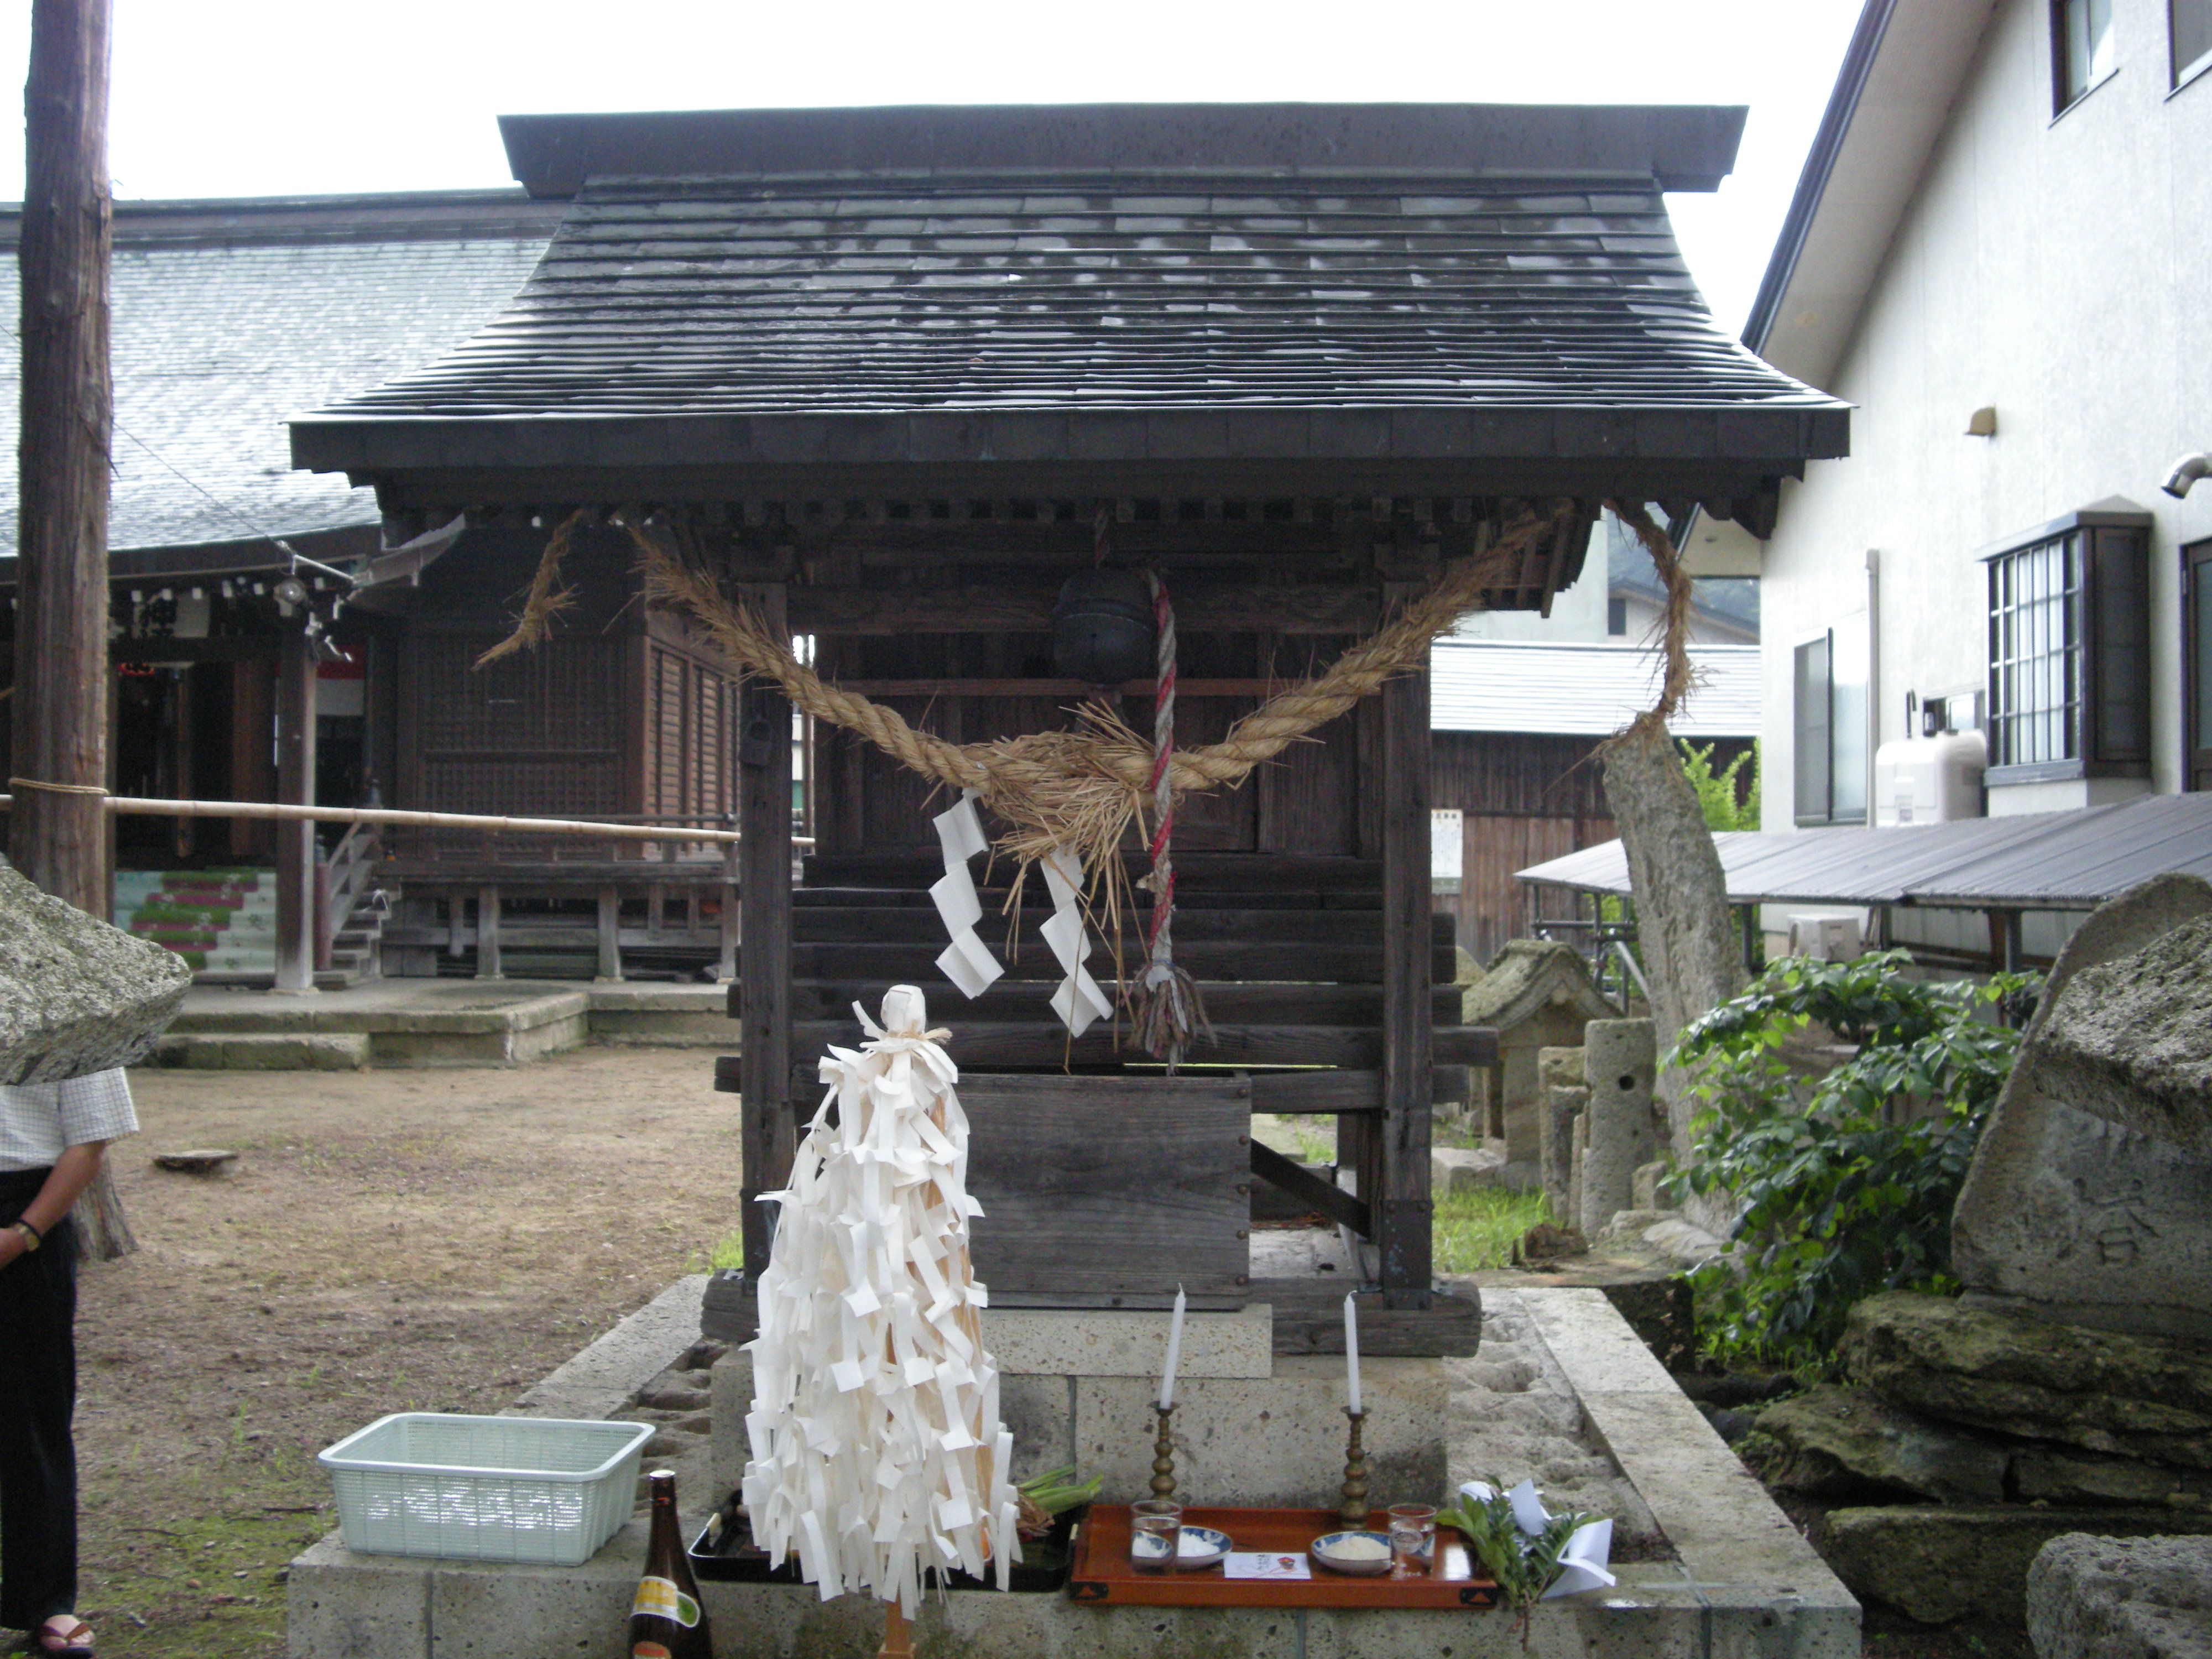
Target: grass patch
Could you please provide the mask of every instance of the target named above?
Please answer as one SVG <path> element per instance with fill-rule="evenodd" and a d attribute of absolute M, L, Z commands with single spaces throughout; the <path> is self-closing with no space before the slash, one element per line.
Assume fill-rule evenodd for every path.
<path fill-rule="evenodd" d="M 1462 1273 L 1510 1266 L 1513 1245 L 1534 1225 L 1553 1219 L 1543 1193 L 1539 1188 L 1515 1192 L 1494 1188 L 1441 1194 L 1436 1199 L 1432 1230 L 1433 1261 L 1437 1272 Z"/>
<path fill-rule="evenodd" d="M 732 1231 L 717 1242 L 708 1256 L 708 1271 L 741 1270 L 744 1264 L 743 1234 L 741 1231 Z"/>

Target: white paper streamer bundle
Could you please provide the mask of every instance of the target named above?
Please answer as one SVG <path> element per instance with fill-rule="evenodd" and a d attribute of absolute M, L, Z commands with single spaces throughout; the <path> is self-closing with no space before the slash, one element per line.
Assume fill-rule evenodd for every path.
<path fill-rule="evenodd" d="M 1062 847 L 1039 862 L 1054 906 L 1054 914 L 1040 930 L 1066 975 L 1049 1005 L 1078 1038 L 1097 1020 L 1111 1015 L 1113 1005 L 1083 964 L 1092 950 L 1084 926 L 1081 901 L 1085 872 L 1080 860 L 1073 852 Z"/>
<path fill-rule="evenodd" d="M 760 1334 L 751 1344 L 756 1394 L 746 1423 L 751 1453 L 741 1486 L 756 1540 L 777 1561 L 793 1551 L 823 1600 L 864 1589 L 914 1614 L 924 1569 L 957 1567 L 981 1578 L 993 1567 L 1002 1590 L 1018 1554 L 1016 1494 L 1008 1479 L 1012 1437 L 1000 1425 L 996 1366 L 981 1346 L 979 1311 L 987 1301 L 969 1261 L 968 1220 L 981 1211 L 965 1189 L 968 1125 L 954 1090 L 957 1072 L 939 1045 L 948 1033 L 927 1030 L 923 994 L 903 985 L 885 995 L 881 1028 L 854 1007 L 870 1036 L 857 1053 L 831 1047 L 820 1071 L 830 1091 L 797 1152 L 790 1188 L 763 1197 L 781 1206 L 769 1263 L 759 1283 Z"/>
<path fill-rule="evenodd" d="M 967 861 L 988 848 L 975 805 L 978 792 L 970 789 L 951 809 L 932 819 L 941 844 L 945 874 L 928 890 L 951 939 L 948 948 L 936 959 L 936 965 L 971 1001 L 988 989 L 1006 971 L 975 932 L 982 913 Z"/>
<path fill-rule="evenodd" d="M 1550 1600 L 1592 1589 L 1616 1586 L 1617 1577 L 1609 1571 L 1609 1553 L 1613 1525 L 1609 1517 L 1584 1523 L 1571 1534 L 1559 1558 L 1559 1576 L 1539 1599 Z M 1553 1518 L 1543 1506 L 1533 1481 L 1526 1480 L 1507 1493 L 1517 1528 L 1528 1538 L 1540 1538 Z M 1476 1504 L 1493 1501 L 1497 1490 L 1486 1482 L 1477 1480 L 1462 1484 L 1458 1492 Z"/>

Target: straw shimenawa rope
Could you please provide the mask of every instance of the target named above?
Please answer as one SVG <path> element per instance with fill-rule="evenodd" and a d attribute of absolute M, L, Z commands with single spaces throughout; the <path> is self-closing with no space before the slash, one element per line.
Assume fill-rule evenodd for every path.
<path fill-rule="evenodd" d="M 550 635 L 552 619 L 577 603 L 574 587 L 559 586 L 561 568 L 573 535 L 586 514 L 580 507 L 568 515 L 553 532 L 532 580 L 521 615 L 513 633 L 483 653 L 472 665 L 477 671 L 525 647 L 534 647 Z"/>
<path fill-rule="evenodd" d="M 1605 507 L 1635 533 L 1651 557 L 1667 594 L 1657 643 L 1663 664 L 1660 696 L 1656 706 L 1638 714 L 1624 731 L 1607 741 L 1610 744 L 1656 733 L 1664 740 L 1667 723 L 1701 678 L 1687 651 L 1693 590 L 1691 578 L 1682 569 L 1678 550 L 1642 504 L 1608 499 Z"/>
<path fill-rule="evenodd" d="M 648 600 L 687 610 L 744 672 L 774 681 L 803 713 L 856 733 L 908 769 L 951 788 L 977 790 L 988 809 L 1014 827 L 998 844 L 1024 867 L 1057 848 L 1073 849 L 1094 872 L 1115 853 L 1132 821 L 1141 822 L 1153 784 L 1154 747 L 1111 710 L 1090 702 L 1076 708 L 1074 728 L 963 745 L 916 730 L 894 710 L 822 681 L 755 612 L 725 595 L 714 576 L 684 561 L 636 525 L 625 526 L 638 549 Z M 1573 503 L 1561 501 L 1544 514 L 1526 514 L 1508 526 L 1492 548 L 1456 562 L 1424 594 L 1367 640 L 1345 652 L 1324 673 L 1277 694 L 1235 724 L 1222 742 L 1174 752 L 1170 781 L 1176 794 L 1231 787 L 1395 678 L 1425 664 L 1430 645 L 1519 566 L 1530 546 L 1562 532 L 1574 514 Z"/>

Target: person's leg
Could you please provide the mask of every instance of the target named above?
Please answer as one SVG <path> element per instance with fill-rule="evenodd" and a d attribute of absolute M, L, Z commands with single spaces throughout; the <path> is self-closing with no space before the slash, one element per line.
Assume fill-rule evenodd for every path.
<path fill-rule="evenodd" d="M 42 1248 L 0 1270 L 0 1628 L 35 1631 L 52 1615 L 74 1611 L 76 1589 L 76 1483 L 71 1428 L 75 1395 L 74 1315 L 76 1238 L 73 1223 L 65 1222 L 48 1237 Z"/>

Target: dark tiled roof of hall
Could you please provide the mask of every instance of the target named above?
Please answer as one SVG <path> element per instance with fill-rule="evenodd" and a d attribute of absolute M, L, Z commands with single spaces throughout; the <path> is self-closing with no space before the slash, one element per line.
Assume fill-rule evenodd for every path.
<path fill-rule="evenodd" d="M 497 322 L 441 362 L 348 404 L 349 412 L 385 414 L 877 412 L 989 408 L 1480 404 L 1601 405 L 1826 404 L 1747 354 L 1716 326 L 1683 268 L 1657 190 L 1411 179 L 1312 181 L 1265 178 L 1068 180 L 1056 188 L 970 179 L 605 181 L 586 187 L 517 302 Z"/>
<path fill-rule="evenodd" d="M 1297 106 L 1275 131 L 1240 111 L 1102 107 L 1068 117 L 1072 137 L 1051 134 L 1052 111 L 734 112 L 710 116 L 523 118 L 508 122 L 509 153 L 532 190 L 574 198 L 546 255 L 506 314 L 444 359 L 316 417 L 307 424 L 525 416 L 876 416 L 1012 411 L 1571 410 L 1750 412 L 1840 419 L 1839 405 L 1765 365 L 1717 325 L 1682 264 L 1661 193 L 1671 183 L 1708 188 L 1733 160 L 1736 111 L 1503 110 L 1481 106 Z M 1176 147 L 1134 117 L 1210 122 L 1180 165 L 1162 161 Z"/>

